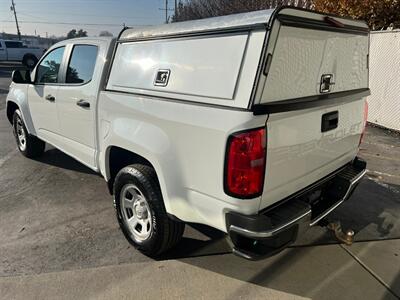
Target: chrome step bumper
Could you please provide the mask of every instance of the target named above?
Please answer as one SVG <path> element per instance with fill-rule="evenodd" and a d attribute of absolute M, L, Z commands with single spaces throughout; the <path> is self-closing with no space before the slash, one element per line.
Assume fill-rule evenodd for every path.
<path fill-rule="evenodd" d="M 353 162 L 343 167 L 317 182 L 287 198 L 275 205 L 262 211 L 257 215 L 243 215 L 233 212 L 226 213 L 226 220 L 228 232 L 233 245 L 233 252 L 238 255 L 248 259 L 258 259 L 275 254 L 285 248 L 296 240 L 300 228 L 305 228 L 316 224 L 333 211 L 349 198 L 357 185 L 366 173 L 366 162 L 356 157 Z"/>

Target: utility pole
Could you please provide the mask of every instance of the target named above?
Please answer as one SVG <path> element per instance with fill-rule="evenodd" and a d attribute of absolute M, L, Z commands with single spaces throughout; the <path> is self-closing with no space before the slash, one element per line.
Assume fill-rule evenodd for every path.
<path fill-rule="evenodd" d="M 176 13 L 178 10 L 178 2 L 179 1 L 175 0 L 175 15 L 176 17 Z"/>
<path fill-rule="evenodd" d="M 18 39 L 21 40 L 21 35 L 18 23 L 16 12 L 14 0 L 11 0 L 11 2 L 12 6 L 10 8 L 14 13 L 16 25 L 17 29 Z"/>
<path fill-rule="evenodd" d="M 172 11 L 175 9 L 172 9 L 168 8 L 168 0 L 165 0 L 165 8 L 159 8 L 159 10 L 165 11 L 165 23 L 167 24 L 169 20 L 168 13 L 168 11 Z"/>
<path fill-rule="evenodd" d="M 166 21 L 164 22 L 168 23 L 168 0 L 165 0 L 165 17 Z"/>
<path fill-rule="evenodd" d="M 174 16 L 175 22 L 179 20 L 178 11 L 178 0 L 175 0 L 175 18 Z"/>

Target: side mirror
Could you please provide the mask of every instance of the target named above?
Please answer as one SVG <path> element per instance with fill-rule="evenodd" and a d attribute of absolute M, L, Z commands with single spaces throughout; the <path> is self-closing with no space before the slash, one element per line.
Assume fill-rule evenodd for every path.
<path fill-rule="evenodd" d="M 22 70 L 14 70 L 12 74 L 12 82 L 20 84 L 28 84 L 32 83 L 32 82 L 29 69 L 24 69 Z"/>

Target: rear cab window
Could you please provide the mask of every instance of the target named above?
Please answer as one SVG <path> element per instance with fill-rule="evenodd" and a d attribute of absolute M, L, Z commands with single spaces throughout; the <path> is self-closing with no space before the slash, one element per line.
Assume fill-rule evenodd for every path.
<path fill-rule="evenodd" d="M 94 45 L 74 45 L 70 59 L 68 65 L 66 77 L 66 84 L 84 84 L 90 82 L 92 78 L 94 70 L 97 57 L 98 47 Z"/>

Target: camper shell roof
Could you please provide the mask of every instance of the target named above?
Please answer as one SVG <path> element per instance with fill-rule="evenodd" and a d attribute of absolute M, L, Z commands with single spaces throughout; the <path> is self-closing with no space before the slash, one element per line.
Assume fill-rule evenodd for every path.
<path fill-rule="evenodd" d="M 122 42 L 127 41 L 165 38 L 184 35 L 189 35 L 214 32 L 242 30 L 260 28 L 265 28 L 272 24 L 273 19 L 282 17 L 282 20 L 290 26 L 295 26 L 299 25 L 304 27 L 304 20 L 309 20 L 306 22 L 313 26 L 318 25 L 325 27 L 336 27 L 336 30 L 341 29 L 344 31 L 361 31 L 368 32 L 368 27 L 365 22 L 352 19 L 335 16 L 329 18 L 333 23 L 328 24 L 326 19 L 329 15 L 299 8 L 289 7 L 280 7 L 280 8 L 256 11 L 209 18 L 151 26 L 140 27 L 136 28 L 127 28 L 123 29 L 118 40 Z M 337 22 L 335 26 L 334 22 Z"/>
<path fill-rule="evenodd" d="M 264 26 L 267 24 L 275 10 L 273 8 L 268 10 L 264 10 L 245 13 L 235 14 L 225 16 L 202 19 L 190 21 L 179 22 L 153 26 L 149 26 L 137 28 L 128 28 L 123 31 L 120 36 L 120 40 L 130 40 L 155 38 L 165 36 L 171 36 L 189 34 L 213 31 L 219 31 L 236 29 L 249 27 L 250 28 Z"/>

